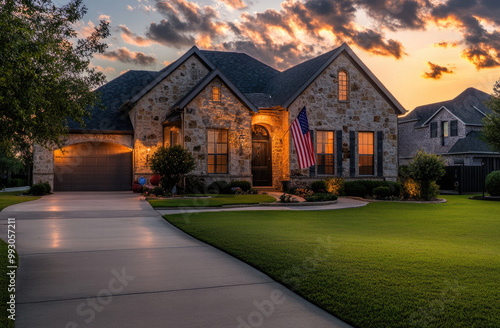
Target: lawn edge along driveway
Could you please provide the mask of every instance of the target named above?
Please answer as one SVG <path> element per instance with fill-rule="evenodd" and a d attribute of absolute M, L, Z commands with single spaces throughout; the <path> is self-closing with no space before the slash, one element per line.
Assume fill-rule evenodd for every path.
<path fill-rule="evenodd" d="M 162 199 L 148 199 L 148 202 L 156 209 L 164 207 L 216 207 L 221 207 L 227 205 L 245 205 L 276 202 L 276 200 L 273 196 L 260 194 L 258 195 L 243 195 L 221 194 L 214 194 L 212 195 L 200 195 L 197 197 Z"/>

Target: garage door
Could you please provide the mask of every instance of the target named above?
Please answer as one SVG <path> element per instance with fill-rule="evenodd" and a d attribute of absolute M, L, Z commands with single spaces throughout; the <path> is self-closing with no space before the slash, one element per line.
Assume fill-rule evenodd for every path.
<path fill-rule="evenodd" d="M 132 150 L 121 145 L 111 143 L 97 142 L 86 142 L 65 147 L 61 150 L 54 151 L 54 191 L 120 191 L 131 190 L 132 178 Z"/>

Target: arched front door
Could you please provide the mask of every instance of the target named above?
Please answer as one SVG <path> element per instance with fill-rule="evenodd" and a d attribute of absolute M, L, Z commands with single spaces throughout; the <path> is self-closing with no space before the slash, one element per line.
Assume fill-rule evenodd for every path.
<path fill-rule="evenodd" d="M 256 124 L 252 129 L 252 163 L 253 185 L 256 186 L 272 186 L 272 150 L 271 139 L 268 130 L 264 127 Z"/>

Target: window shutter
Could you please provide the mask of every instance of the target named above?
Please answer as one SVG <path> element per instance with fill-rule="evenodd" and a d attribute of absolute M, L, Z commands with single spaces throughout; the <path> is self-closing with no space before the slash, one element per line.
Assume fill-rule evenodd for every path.
<path fill-rule="evenodd" d="M 379 177 L 383 176 L 383 133 L 382 131 L 378 131 L 377 134 L 377 174 Z"/>
<path fill-rule="evenodd" d="M 450 136 L 457 136 L 458 134 L 458 121 L 456 120 L 454 120 L 450 122 Z"/>
<path fill-rule="evenodd" d="M 310 132 L 311 140 L 313 147 L 313 151 L 316 155 L 315 146 L 313 145 L 315 145 L 314 141 L 315 137 L 314 131 L 311 130 Z M 310 171 L 309 174 L 310 177 L 315 177 L 316 165 L 314 165 L 309 168 Z"/>
<path fill-rule="evenodd" d="M 430 135 L 431 133 L 430 137 L 432 138 L 436 138 L 437 136 L 437 122 L 431 122 L 430 127 Z"/>
<path fill-rule="evenodd" d="M 356 168 L 356 156 L 355 137 L 355 131 L 350 131 L 350 176 L 353 177 L 355 176 Z"/>
<path fill-rule="evenodd" d="M 340 178 L 341 177 L 343 173 L 342 162 L 343 153 L 342 150 L 342 130 L 338 130 L 337 132 L 336 130 L 337 136 L 337 174 Z"/>

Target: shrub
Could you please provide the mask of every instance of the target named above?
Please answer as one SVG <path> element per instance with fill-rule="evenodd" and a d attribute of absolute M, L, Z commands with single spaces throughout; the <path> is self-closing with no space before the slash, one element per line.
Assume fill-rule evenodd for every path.
<path fill-rule="evenodd" d="M 165 195 L 165 191 L 162 187 L 158 186 L 156 186 L 150 189 L 150 194 L 157 196 L 163 196 Z"/>
<path fill-rule="evenodd" d="M 371 190 L 373 189 L 368 189 L 364 183 L 360 180 L 356 181 L 349 181 L 345 182 L 344 187 L 344 191 L 346 196 L 365 197 L 368 195 L 371 195 Z"/>
<path fill-rule="evenodd" d="M 401 187 L 401 196 L 405 199 L 415 199 L 420 197 L 420 185 L 414 180 L 410 178 L 408 178 L 402 182 Z"/>
<path fill-rule="evenodd" d="M 248 192 L 248 194 L 258 194 L 258 190 L 254 188 L 251 188 Z"/>
<path fill-rule="evenodd" d="M 196 164 L 194 159 L 188 151 L 179 145 L 167 148 L 165 147 L 159 147 L 153 154 L 150 159 L 150 169 L 156 174 L 160 175 L 160 184 L 164 190 L 170 192 L 180 181 L 183 175 L 187 174 L 195 168 Z"/>
<path fill-rule="evenodd" d="M 292 195 L 288 194 L 285 194 L 284 192 L 284 194 L 280 196 L 280 202 L 283 203 L 291 203 L 298 202 L 294 199 L 293 199 Z"/>
<path fill-rule="evenodd" d="M 411 176 L 420 186 L 420 196 L 425 200 L 429 200 L 435 198 L 436 193 L 435 186 L 437 186 L 435 182 L 441 178 L 445 173 L 445 167 L 444 162 L 441 157 L 434 154 L 428 154 L 423 151 L 419 151 L 414 157 L 408 168 Z"/>
<path fill-rule="evenodd" d="M 387 186 L 381 186 L 374 188 L 372 192 L 374 196 L 378 199 L 386 199 L 393 195 L 392 194 L 390 188 Z"/>
<path fill-rule="evenodd" d="M 324 181 L 326 185 L 326 191 L 333 194 L 338 195 L 342 194 L 343 192 L 344 186 L 344 182 L 343 178 L 339 177 L 329 177 L 324 180 Z"/>
<path fill-rule="evenodd" d="M 213 194 L 228 194 L 230 193 L 230 189 L 229 185 L 226 181 L 220 180 L 219 181 L 215 181 L 208 186 L 208 193 Z"/>
<path fill-rule="evenodd" d="M 230 184 L 230 188 L 239 188 L 243 191 L 246 192 L 250 190 L 251 188 L 251 183 L 245 180 L 240 180 L 238 181 L 232 181 Z"/>
<path fill-rule="evenodd" d="M 312 182 L 311 186 L 311 190 L 315 193 L 322 193 L 326 192 L 327 188 L 325 181 L 321 180 L 316 181 Z"/>
<path fill-rule="evenodd" d="M 492 196 L 500 196 L 500 171 L 494 171 L 487 175 L 485 184 L 486 191 Z"/>
<path fill-rule="evenodd" d="M 190 175 L 189 175 L 185 177 L 185 193 L 190 194 L 204 194 L 206 189 L 206 187 L 204 181 L 194 176 Z"/>
<path fill-rule="evenodd" d="M 309 202 L 315 202 L 330 201 L 337 200 L 338 198 L 338 196 L 330 193 L 317 193 L 317 194 L 305 196 L 306 201 Z"/>
<path fill-rule="evenodd" d="M 42 196 L 50 193 L 51 189 L 49 184 L 47 183 L 38 183 L 31 186 L 27 194 L 37 196 Z M 48 184 L 48 188 L 47 186 Z"/>
<path fill-rule="evenodd" d="M 391 194 L 391 196 L 395 197 L 399 197 L 401 193 L 401 183 L 397 182 L 388 181 L 387 184 L 388 188 L 389 187 Z"/>

